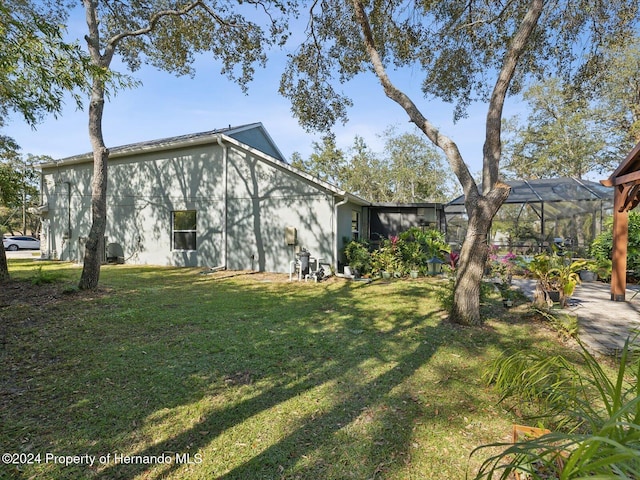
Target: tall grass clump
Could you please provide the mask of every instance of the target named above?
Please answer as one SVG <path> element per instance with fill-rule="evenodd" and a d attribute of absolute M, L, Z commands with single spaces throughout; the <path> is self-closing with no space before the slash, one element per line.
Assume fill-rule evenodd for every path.
<path fill-rule="evenodd" d="M 475 449 L 472 455 L 491 447 L 508 447 L 484 461 L 475 478 L 479 479 L 506 478 L 516 472 L 525 479 L 576 479 L 587 478 L 610 479 L 640 479 L 640 389 L 637 382 L 640 372 L 640 357 L 631 353 L 628 339 L 622 352 L 617 370 L 613 375 L 609 375 L 605 366 L 580 344 L 580 355 L 584 364 L 579 367 L 562 356 L 549 356 L 528 352 L 517 352 L 503 356 L 494 362 L 486 377 L 499 391 L 505 399 L 512 396 L 516 401 L 535 404 L 537 411 L 537 421 L 545 421 L 555 432 L 512 444 L 490 444 Z"/>
<path fill-rule="evenodd" d="M 34 285 L 39 285 L 55 283 L 59 281 L 63 278 L 63 274 L 59 271 L 53 270 L 45 270 L 42 265 L 39 265 L 36 271 L 31 278 L 31 283 Z"/>

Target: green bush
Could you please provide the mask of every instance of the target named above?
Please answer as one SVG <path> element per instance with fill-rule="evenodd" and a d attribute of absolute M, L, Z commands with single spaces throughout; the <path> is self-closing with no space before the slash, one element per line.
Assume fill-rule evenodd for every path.
<path fill-rule="evenodd" d="M 401 260 L 404 271 L 417 270 L 427 271 L 429 259 L 436 258 L 440 260 L 445 260 L 445 254 L 450 253 L 450 247 L 446 242 L 444 233 L 436 229 L 431 228 L 424 230 L 418 227 L 413 227 L 399 234 L 397 244 L 401 254 Z"/>
<path fill-rule="evenodd" d="M 367 243 L 360 241 L 351 241 L 346 246 L 344 252 L 350 267 L 358 271 L 362 275 L 370 273 L 372 269 L 372 260 Z"/>
<path fill-rule="evenodd" d="M 640 212 L 632 211 L 629 214 L 629 223 L 627 255 L 627 268 L 636 272 L 640 272 Z M 594 239 L 589 248 L 589 254 L 595 259 L 601 262 L 611 260 L 613 241 L 613 220 L 609 219 L 606 225 L 607 230 L 603 232 Z"/>
<path fill-rule="evenodd" d="M 446 243 L 444 234 L 438 230 L 432 229 L 423 230 L 417 227 L 413 227 L 395 236 L 381 240 L 379 248 L 371 253 L 369 258 L 371 271 L 377 273 L 384 271 L 405 274 L 413 270 L 426 272 L 429 260 L 434 257 L 444 260 L 444 254 L 450 251 L 449 245 Z M 359 247 L 351 242 L 345 251 L 347 258 L 358 255 Z"/>

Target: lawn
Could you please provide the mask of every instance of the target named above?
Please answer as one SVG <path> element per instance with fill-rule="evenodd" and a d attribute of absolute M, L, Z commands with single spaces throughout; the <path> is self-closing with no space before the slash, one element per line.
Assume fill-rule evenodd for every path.
<path fill-rule="evenodd" d="M 468 456 L 475 446 L 508 439 L 515 416 L 480 379 L 490 361 L 507 349 L 535 349 L 557 354 L 567 349 L 554 333 L 528 316 L 526 304 L 507 311 L 494 298 L 484 308 L 490 318 L 482 328 L 464 328 L 448 323 L 437 299 L 448 283 L 424 279 L 363 284 L 334 278 L 321 283 L 288 282 L 286 276 L 230 272 L 202 275 L 198 269 L 118 266 L 103 266 L 100 291 L 89 293 L 74 290 L 81 270 L 72 265 L 15 260 L 8 264 L 14 280 L 0 292 L 0 453 L 15 453 L 8 464 L 0 464 L 0 478 L 97 479 L 462 479 L 484 459 Z"/>

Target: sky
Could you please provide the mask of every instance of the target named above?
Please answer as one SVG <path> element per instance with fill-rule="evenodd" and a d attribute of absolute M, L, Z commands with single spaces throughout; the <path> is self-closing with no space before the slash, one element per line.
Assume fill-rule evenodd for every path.
<path fill-rule="evenodd" d="M 284 67 L 286 50 L 271 54 L 266 69 L 258 68 L 246 96 L 238 86 L 220 74 L 220 64 L 205 56 L 197 59 L 195 77 L 179 77 L 145 66 L 131 75 L 143 84 L 137 88 L 119 91 L 104 107 L 103 132 L 106 145 L 112 147 L 144 141 L 258 122 L 262 123 L 288 161 L 296 151 L 306 158 L 313 152 L 312 143 L 321 139 L 321 135 L 306 132 L 291 114 L 289 101 L 278 94 L 279 79 Z M 334 127 L 338 147 L 346 150 L 352 146 L 355 136 L 359 135 L 374 152 L 381 152 L 384 146 L 380 136 L 389 126 L 396 125 L 399 132 L 414 130 L 400 106 L 387 98 L 374 75 L 370 73 L 358 77 L 343 86 L 343 91 L 352 97 L 354 105 L 348 112 L 349 123 Z M 45 155 L 58 159 L 91 151 L 88 133 L 88 109 L 79 110 L 70 98 L 58 117 L 49 116 L 33 129 L 17 116 L 12 116 L 2 133 L 16 139 L 24 154 Z M 453 106 L 425 99 L 420 90 L 421 72 L 408 69 L 400 72 L 389 71 L 393 81 L 412 98 L 427 118 L 456 142 L 472 173 L 480 171 L 487 105 L 476 104 L 469 108 L 469 117 L 453 124 Z M 84 26 L 80 20 L 70 27 L 70 34 L 80 34 Z M 518 110 L 512 98 L 505 112 Z"/>

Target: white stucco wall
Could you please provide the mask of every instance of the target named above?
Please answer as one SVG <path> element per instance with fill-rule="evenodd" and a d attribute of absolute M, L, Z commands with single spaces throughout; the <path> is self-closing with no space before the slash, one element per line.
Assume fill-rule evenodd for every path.
<path fill-rule="evenodd" d="M 295 250 L 285 243 L 285 227 L 297 228 L 298 247 L 303 247 L 327 263 L 332 263 L 334 234 L 335 193 L 264 159 L 257 152 L 227 143 L 227 188 L 225 193 L 223 148 L 214 142 L 204 145 L 140 154 L 112 159 L 109 164 L 106 242 L 120 246 L 126 263 L 214 267 L 224 264 L 224 212 L 226 203 L 227 265 L 228 269 L 251 269 L 286 273 Z M 72 165 L 43 168 L 43 203 L 49 206 L 44 220 L 48 225 L 43 251 L 63 260 L 80 261 L 82 248 L 82 238 L 88 236 L 91 223 L 90 213 L 92 163 L 78 163 Z M 172 212 L 179 210 L 197 210 L 197 247 L 195 251 L 172 251 L 171 224 Z M 351 205 L 340 207 L 338 238 L 351 235 Z M 66 235 L 69 223 L 71 235 Z"/>

